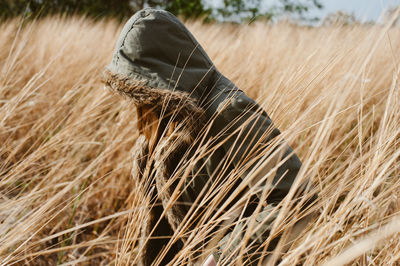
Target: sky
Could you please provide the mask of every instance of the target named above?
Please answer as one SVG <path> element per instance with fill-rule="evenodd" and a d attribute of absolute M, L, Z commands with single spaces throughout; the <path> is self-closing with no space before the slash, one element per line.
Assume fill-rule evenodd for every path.
<path fill-rule="evenodd" d="M 356 17 L 362 21 L 367 21 L 372 20 L 377 21 L 384 10 L 392 6 L 400 6 L 400 0 L 319 0 L 325 7 L 321 10 L 311 10 L 310 15 L 322 18 L 328 14 L 340 10 L 346 11 L 348 13 L 353 13 Z"/>

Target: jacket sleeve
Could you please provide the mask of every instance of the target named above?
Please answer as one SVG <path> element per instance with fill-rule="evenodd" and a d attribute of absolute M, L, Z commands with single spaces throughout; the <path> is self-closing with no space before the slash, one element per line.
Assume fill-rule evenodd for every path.
<path fill-rule="evenodd" d="M 231 165 L 235 168 L 242 167 L 252 158 L 257 158 L 271 143 L 280 133 L 280 132 L 273 124 L 266 112 L 262 110 L 260 106 L 243 92 L 236 89 L 234 90 L 220 90 L 214 95 L 212 103 L 207 106 L 207 111 L 210 118 L 213 114 L 215 118 L 212 125 L 211 132 L 216 141 L 222 141 L 223 155 L 226 158 L 221 158 L 221 152 L 211 156 L 208 163 L 209 171 L 211 173 L 215 171 L 223 160 L 228 160 Z M 276 158 L 270 158 L 270 168 L 275 167 L 280 161 L 284 161 L 282 165 L 277 169 L 275 176 L 272 182 L 273 188 L 267 199 L 268 203 L 276 203 L 282 200 L 288 193 L 301 166 L 301 162 L 290 146 L 282 141 L 279 145 L 280 153 L 272 152 L 270 156 L 276 156 Z M 254 159 L 250 167 L 246 166 L 245 173 L 241 176 L 245 176 L 256 166 L 260 159 Z M 266 173 L 271 169 L 264 169 L 261 173 Z M 263 166 L 268 168 L 268 164 Z"/>

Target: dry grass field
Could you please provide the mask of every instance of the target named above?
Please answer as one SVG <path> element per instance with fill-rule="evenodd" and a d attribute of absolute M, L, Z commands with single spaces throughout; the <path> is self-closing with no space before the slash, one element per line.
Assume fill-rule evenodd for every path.
<path fill-rule="evenodd" d="M 147 204 L 140 194 L 131 175 L 133 147 L 138 136 L 134 106 L 127 101 L 103 89 L 100 75 L 110 59 L 116 39 L 122 26 L 112 21 L 93 22 L 87 19 L 54 17 L 21 25 L 19 19 L 0 24 L 0 264 L 124 265 L 136 263 L 138 230 Z M 256 23 L 249 25 L 203 25 L 198 22 L 187 22 L 188 26 L 203 45 L 220 70 L 263 106 L 304 163 L 299 178 L 312 178 L 319 197 L 312 211 L 316 212 L 315 218 L 283 258 L 281 265 L 340 265 L 348 263 L 356 265 L 400 265 L 400 107 L 399 73 L 400 61 L 400 29 L 387 26 L 358 26 L 307 28 L 283 24 L 271 25 Z M 283 232 L 293 221 L 281 219 L 275 229 Z M 175 261 L 176 265 L 191 253 L 190 248 L 184 248 Z M 207 232 L 203 230 L 190 239 L 194 246 Z M 282 218 L 291 211 L 289 207 L 282 211 Z"/>

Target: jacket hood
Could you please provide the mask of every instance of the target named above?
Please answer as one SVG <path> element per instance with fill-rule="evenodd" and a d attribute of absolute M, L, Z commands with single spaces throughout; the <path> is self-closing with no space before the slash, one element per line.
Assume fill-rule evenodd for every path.
<path fill-rule="evenodd" d="M 134 103 L 140 105 L 162 106 L 175 112 L 178 105 L 180 114 L 185 115 L 202 112 L 200 101 L 206 98 L 211 89 L 215 86 L 234 86 L 230 81 L 217 71 L 214 65 L 202 47 L 184 25 L 173 15 L 166 11 L 151 9 L 145 9 L 136 13 L 125 25 L 119 37 L 112 60 L 104 73 L 104 82 L 112 89 L 133 99 Z"/>

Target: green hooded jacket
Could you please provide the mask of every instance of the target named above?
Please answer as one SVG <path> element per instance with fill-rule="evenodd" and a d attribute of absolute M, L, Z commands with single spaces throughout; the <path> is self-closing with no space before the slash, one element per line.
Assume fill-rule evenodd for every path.
<path fill-rule="evenodd" d="M 118 40 L 111 62 L 104 73 L 104 82 L 112 89 L 128 97 L 137 105 L 151 106 L 159 113 L 174 113 L 178 119 L 185 120 L 193 139 L 207 126 L 206 140 L 212 140 L 211 144 L 219 147 L 198 165 L 200 174 L 189 183 L 182 196 L 185 203 L 194 202 L 201 192 L 225 168 L 243 170 L 240 175 L 243 179 L 262 165 L 261 159 L 256 157 L 269 145 L 276 145 L 268 157 L 275 156 L 276 160 L 270 160 L 270 170 L 278 164 L 271 184 L 272 189 L 265 200 L 268 205 L 276 205 L 287 195 L 301 166 L 300 160 L 290 147 L 281 141 L 273 142 L 280 133 L 273 125 L 272 121 L 256 102 L 247 96 L 217 69 L 202 47 L 184 25 L 172 14 L 163 10 L 145 9 L 136 13 L 125 25 Z M 167 220 L 174 230 L 174 216 L 179 216 L 179 211 L 167 215 Z M 187 203 L 182 211 L 183 215 L 188 211 Z M 142 153 L 147 150 L 145 140 Z M 251 182 L 246 186 L 250 187 L 257 182 Z M 256 196 L 261 199 L 261 192 Z M 182 216 L 176 223 L 181 222 Z M 230 162 L 227 167 L 225 162 Z"/>

